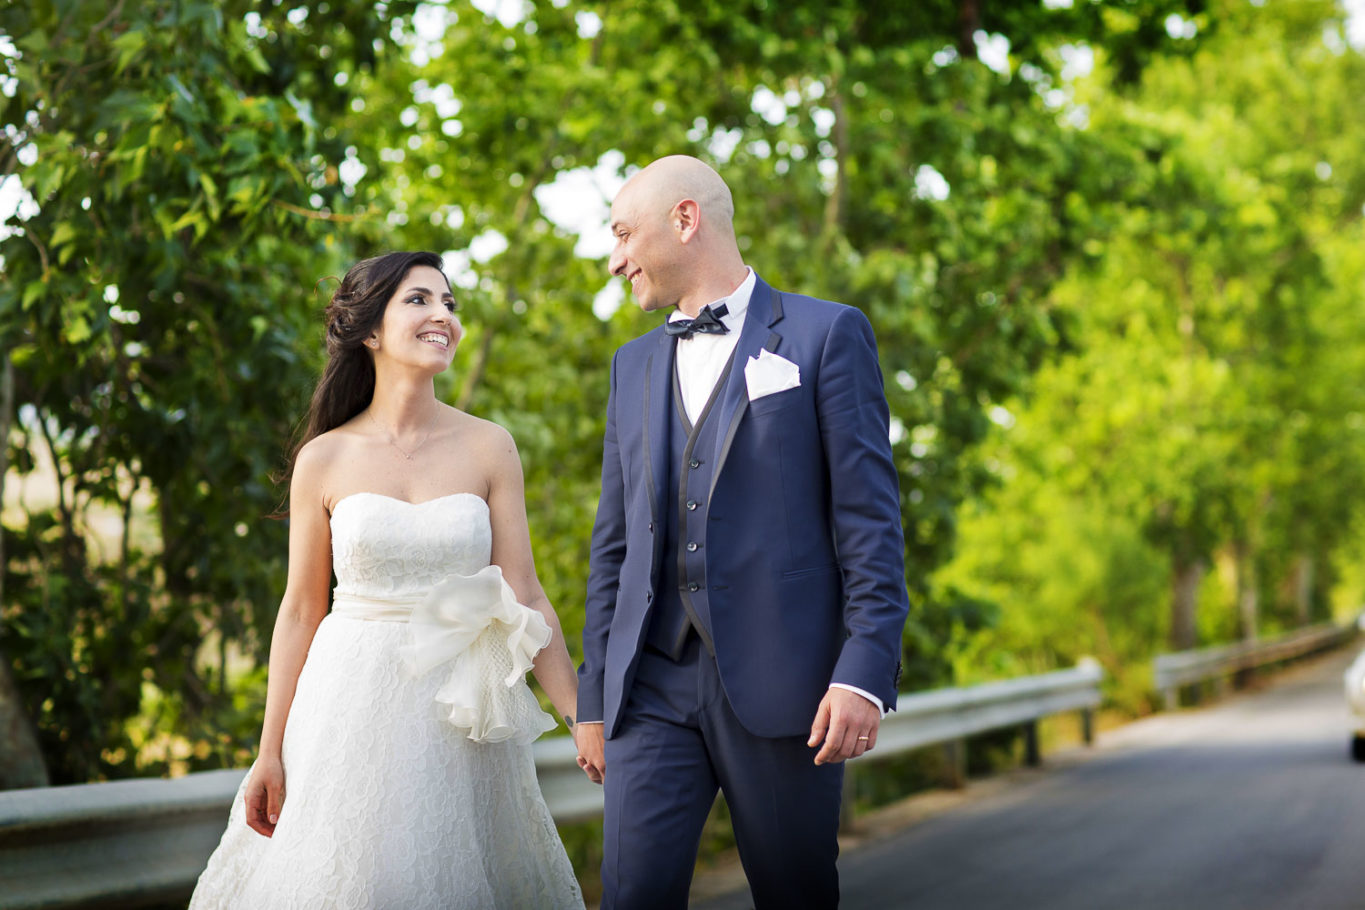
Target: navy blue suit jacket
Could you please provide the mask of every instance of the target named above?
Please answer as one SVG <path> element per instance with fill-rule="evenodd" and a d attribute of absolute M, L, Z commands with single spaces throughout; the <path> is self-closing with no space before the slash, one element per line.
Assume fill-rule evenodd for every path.
<path fill-rule="evenodd" d="M 872 328 L 861 311 L 841 304 L 775 291 L 759 278 L 755 286 L 725 387 L 709 419 L 718 420 L 711 493 L 706 499 L 706 586 L 691 599 L 712 633 L 720 678 L 737 718 L 752 734 L 770 737 L 807 734 L 819 703 L 831 682 L 849 683 L 895 705 L 902 628 L 908 612 L 897 479 L 888 436 L 888 411 Z M 593 534 L 578 701 L 579 721 L 604 721 L 608 738 L 618 729 L 646 633 L 662 565 L 671 391 L 675 342 L 660 327 L 620 347 L 613 360 L 604 445 L 601 494 Z M 799 365 L 801 386 L 749 401 L 743 366 L 764 348 Z"/>

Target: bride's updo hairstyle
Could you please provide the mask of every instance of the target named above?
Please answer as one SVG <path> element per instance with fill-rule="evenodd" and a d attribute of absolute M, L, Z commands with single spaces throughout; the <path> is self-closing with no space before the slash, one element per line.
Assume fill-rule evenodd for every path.
<path fill-rule="evenodd" d="M 287 487 L 299 451 L 312 439 L 349 421 L 369 405 L 374 394 L 375 374 L 372 352 L 364 343 L 382 320 L 387 304 L 411 270 L 420 265 L 442 270 L 442 260 L 436 253 L 424 252 L 393 252 L 359 261 L 348 270 L 325 309 L 327 364 L 312 396 L 305 429 L 292 451 L 282 481 Z"/>

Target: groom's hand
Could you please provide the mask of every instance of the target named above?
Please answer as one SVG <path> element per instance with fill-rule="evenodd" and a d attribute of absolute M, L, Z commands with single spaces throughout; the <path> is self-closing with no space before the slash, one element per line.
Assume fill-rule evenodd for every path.
<path fill-rule="evenodd" d="M 832 762 L 839 762 L 861 755 L 875 746 L 881 715 L 877 706 L 863 696 L 839 687 L 830 687 L 818 707 L 808 742 L 811 748 L 822 745 L 814 760 L 816 765 Z"/>
<path fill-rule="evenodd" d="M 574 729 L 574 736 L 578 751 L 577 763 L 593 783 L 602 784 L 605 776 L 604 735 L 604 723 L 587 723 L 579 722 Z"/>

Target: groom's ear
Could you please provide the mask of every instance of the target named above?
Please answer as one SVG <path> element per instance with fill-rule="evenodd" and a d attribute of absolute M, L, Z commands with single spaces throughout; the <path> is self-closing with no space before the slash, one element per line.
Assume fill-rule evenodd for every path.
<path fill-rule="evenodd" d="M 672 225 L 680 241 L 686 245 L 695 235 L 700 223 L 701 214 L 699 205 L 695 200 L 688 198 L 677 203 L 671 213 Z"/>

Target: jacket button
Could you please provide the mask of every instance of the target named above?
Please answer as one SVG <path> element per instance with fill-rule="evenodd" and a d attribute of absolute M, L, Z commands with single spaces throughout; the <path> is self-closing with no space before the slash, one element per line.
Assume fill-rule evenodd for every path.
<path fill-rule="evenodd" d="M 694 511 L 698 508 L 699 502 L 695 500 L 688 500 L 686 503 L 686 508 L 690 511 Z"/>
<path fill-rule="evenodd" d="M 651 534 L 654 530 L 654 524 L 655 523 L 651 522 L 648 525 L 648 530 Z"/>
<path fill-rule="evenodd" d="M 646 597 L 646 603 L 652 603 L 652 592 L 647 592 Z"/>
<path fill-rule="evenodd" d="M 699 460 L 694 458 L 690 461 L 689 465 L 692 469 L 696 469 L 700 467 L 701 463 Z"/>
<path fill-rule="evenodd" d="M 688 552 L 695 552 L 698 548 L 699 545 L 695 542 L 687 542 L 686 548 Z"/>
<path fill-rule="evenodd" d="M 688 584 L 688 590 L 691 592 L 697 592 L 700 588 L 700 584 L 693 582 Z"/>

